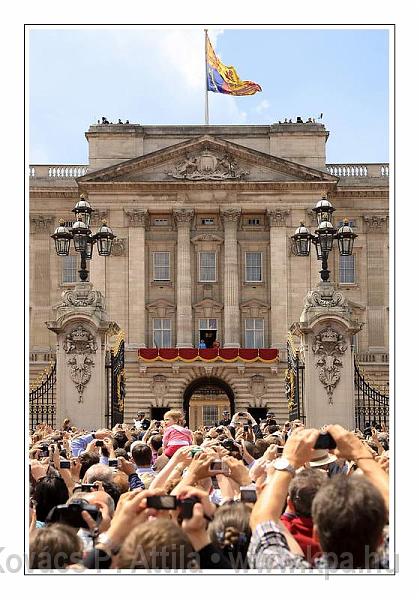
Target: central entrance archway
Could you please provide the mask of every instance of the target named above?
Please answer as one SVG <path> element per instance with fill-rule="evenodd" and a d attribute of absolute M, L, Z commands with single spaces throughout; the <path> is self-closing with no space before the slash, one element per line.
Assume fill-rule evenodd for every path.
<path fill-rule="evenodd" d="M 183 408 L 185 413 L 188 426 L 193 430 L 203 425 L 213 426 L 221 420 L 223 411 L 228 410 L 231 416 L 235 413 L 234 393 L 231 387 L 224 381 L 215 377 L 202 377 L 195 380 L 188 385 L 184 393 Z"/>

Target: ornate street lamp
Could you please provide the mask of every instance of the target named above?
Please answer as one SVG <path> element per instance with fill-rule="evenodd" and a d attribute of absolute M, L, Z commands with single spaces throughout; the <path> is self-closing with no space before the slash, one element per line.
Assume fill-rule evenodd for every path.
<path fill-rule="evenodd" d="M 291 237 L 292 241 L 292 249 L 295 255 L 300 256 L 308 256 L 310 252 L 311 241 L 315 245 L 317 254 L 317 259 L 322 261 L 322 269 L 320 273 L 322 281 L 329 281 L 328 259 L 329 253 L 333 248 L 333 240 L 337 240 L 340 255 L 345 256 L 350 256 L 353 250 L 354 240 L 357 236 L 349 225 L 348 220 L 345 220 L 343 225 L 337 230 L 332 223 L 332 213 L 336 210 L 331 204 L 324 196 L 312 210 L 316 213 L 318 225 L 314 235 L 310 233 L 303 223 L 296 229 L 295 234 Z"/>
<path fill-rule="evenodd" d="M 79 271 L 80 281 L 86 281 L 88 277 L 88 272 L 86 262 L 92 258 L 94 244 L 98 243 L 98 254 L 102 256 L 110 256 L 112 248 L 113 241 L 116 236 L 113 234 L 112 229 L 103 222 L 97 233 L 93 235 L 89 227 L 93 210 L 88 201 L 82 195 L 72 212 L 75 212 L 76 220 L 71 229 L 64 226 L 64 221 L 61 220 L 59 225 L 52 236 L 55 242 L 55 247 L 57 255 L 64 256 L 68 256 L 69 252 L 71 239 L 73 240 L 75 251 L 80 253 L 81 257 L 81 262 Z"/>

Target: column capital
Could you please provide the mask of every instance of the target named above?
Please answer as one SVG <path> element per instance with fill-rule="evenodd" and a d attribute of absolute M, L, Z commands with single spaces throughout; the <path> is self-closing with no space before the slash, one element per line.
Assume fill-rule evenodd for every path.
<path fill-rule="evenodd" d="M 379 215 L 378 214 L 374 215 L 364 215 L 364 221 L 368 230 L 373 231 L 382 231 L 386 229 L 387 219 L 388 221 L 388 216 L 383 214 Z"/>
<path fill-rule="evenodd" d="M 30 222 L 31 229 L 30 227 L 32 233 L 53 233 L 54 224 L 55 220 L 55 215 L 32 215 Z"/>
<path fill-rule="evenodd" d="M 143 208 L 127 210 L 124 211 L 129 223 L 129 227 L 146 227 L 148 220 L 148 210 Z"/>
<path fill-rule="evenodd" d="M 173 210 L 173 214 L 177 227 L 181 225 L 187 225 L 189 226 L 193 218 L 194 214 L 194 210 L 190 208 L 176 208 Z"/>
<path fill-rule="evenodd" d="M 220 211 L 221 217 L 223 221 L 225 226 L 226 226 L 227 223 L 237 223 L 241 214 L 241 209 L 239 208 L 234 207 L 230 208 L 222 208 Z"/>
<path fill-rule="evenodd" d="M 99 227 L 102 225 L 103 220 L 109 221 L 109 210 L 107 209 L 95 209 L 92 214 L 91 217 L 91 226 L 94 227 L 96 226 Z"/>
<path fill-rule="evenodd" d="M 267 209 L 267 213 L 269 218 L 270 227 L 275 227 L 286 226 L 286 217 L 290 214 L 290 210 L 277 207 L 275 208 Z"/>

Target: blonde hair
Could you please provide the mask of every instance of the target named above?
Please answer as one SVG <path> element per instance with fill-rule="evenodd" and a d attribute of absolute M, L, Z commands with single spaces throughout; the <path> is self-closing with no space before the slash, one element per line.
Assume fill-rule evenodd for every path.
<path fill-rule="evenodd" d="M 184 417 L 184 415 L 182 411 L 174 409 L 173 409 L 171 410 L 170 410 L 164 414 L 164 419 L 166 418 L 170 418 L 179 423 L 179 422 L 183 421 Z"/>

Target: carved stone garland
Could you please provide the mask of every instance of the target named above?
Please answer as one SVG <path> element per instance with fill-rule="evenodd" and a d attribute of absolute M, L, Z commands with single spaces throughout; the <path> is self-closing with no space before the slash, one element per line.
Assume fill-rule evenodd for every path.
<path fill-rule="evenodd" d="M 66 335 L 63 345 L 64 350 L 69 356 L 67 363 L 69 370 L 70 376 L 75 385 L 79 395 L 79 403 L 83 403 L 83 393 L 86 386 L 91 379 L 92 369 L 94 365 L 94 361 L 89 355 L 95 354 L 97 350 L 97 344 L 92 334 L 81 325 L 77 325 L 70 333 Z"/>
<path fill-rule="evenodd" d="M 336 331 L 330 325 L 316 335 L 312 348 L 314 355 L 318 356 L 315 365 L 320 367 L 319 378 L 320 381 L 326 389 L 329 402 L 329 404 L 333 404 L 333 392 L 341 376 L 342 359 L 339 357 L 344 354 L 347 349 L 347 345 L 344 340 L 343 336 Z"/>

